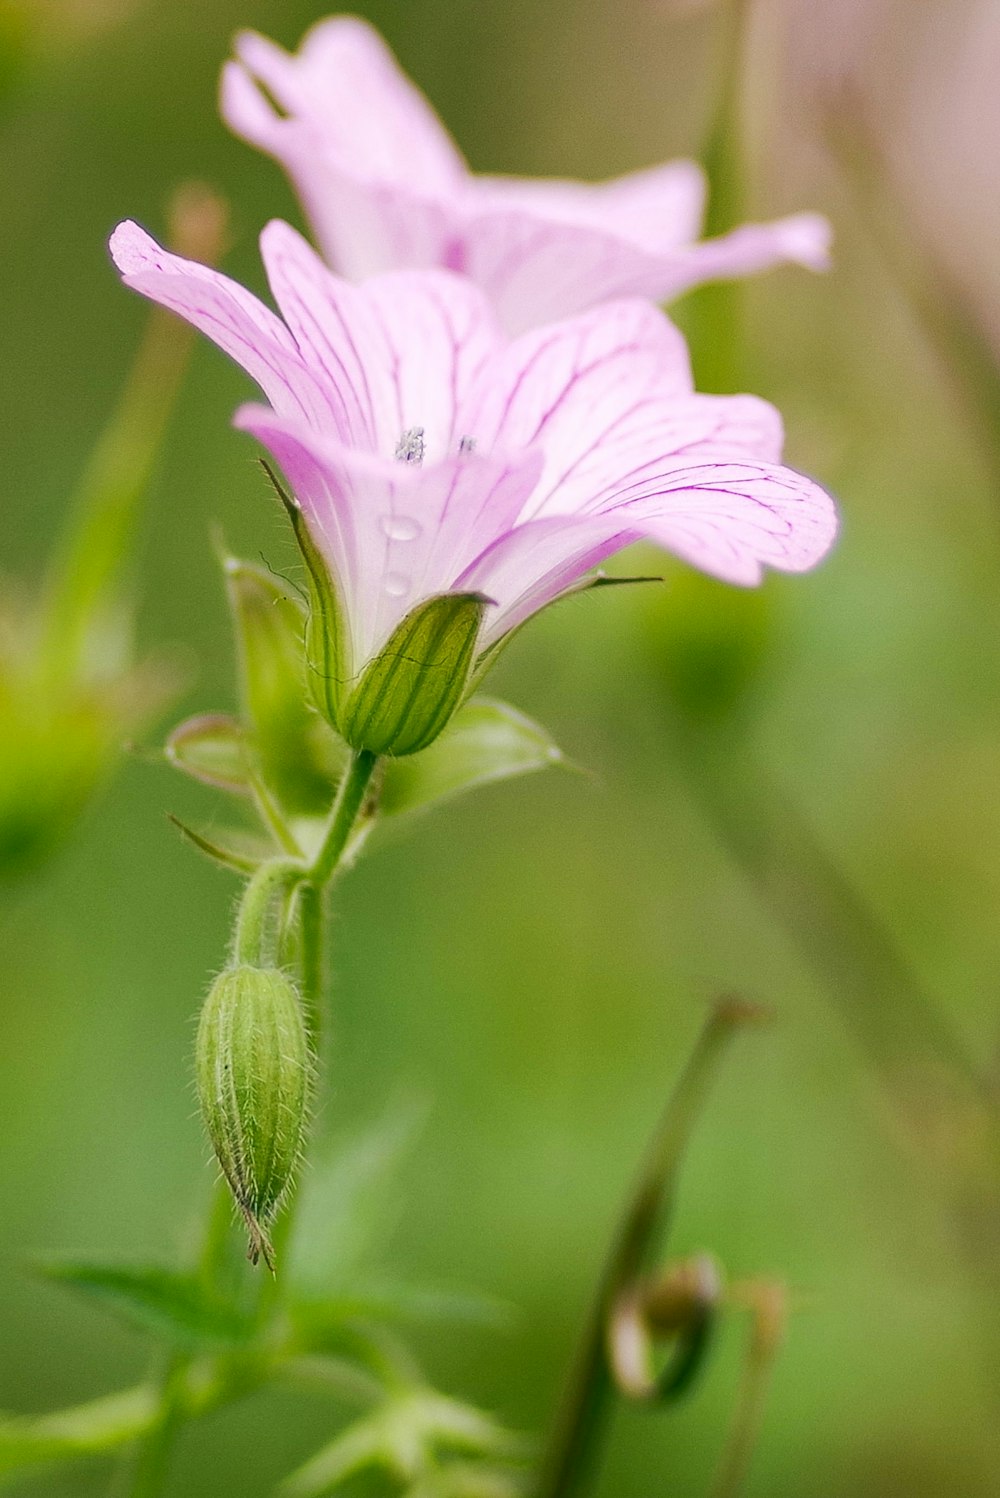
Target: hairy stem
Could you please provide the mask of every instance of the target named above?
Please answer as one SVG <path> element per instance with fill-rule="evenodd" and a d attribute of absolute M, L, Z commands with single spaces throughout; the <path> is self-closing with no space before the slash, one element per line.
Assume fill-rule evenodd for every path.
<path fill-rule="evenodd" d="M 377 756 L 368 750 L 359 750 L 354 753 L 340 785 L 325 835 L 309 873 L 309 880 L 321 890 L 327 885 L 337 868 L 361 809 L 378 760 Z"/>
<path fill-rule="evenodd" d="M 354 753 L 337 793 L 323 841 L 311 867 L 296 859 L 278 858 L 261 865 L 247 885 L 238 912 L 233 948 L 235 961 L 257 965 L 279 961 L 280 922 L 274 907 L 289 894 L 296 894 L 295 919 L 298 925 L 298 961 L 301 998 L 313 1050 L 316 1055 L 322 1030 L 323 988 L 323 894 L 343 858 L 377 763 L 377 757 L 365 750 Z M 130 1498 L 157 1498 L 163 1489 L 175 1436 L 189 1414 L 189 1387 L 193 1361 L 189 1354 L 177 1353 L 170 1358 L 160 1384 L 156 1406 L 142 1436 L 131 1474 Z M 231 1202 L 224 1182 L 217 1190 L 205 1232 L 199 1270 L 205 1285 L 214 1287 L 232 1222 Z M 294 1218 L 295 1192 L 290 1192 L 274 1234 L 279 1266 L 283 1264 Z M 282 1285 L 277 1275 L 264 1281 L 260 1289 L 257 1316 L 262 1329 L 273 1315 Z"/>
<path fill-rule="evenodd" d="M 277 961 L 277 925 L 274 915 L 274 902 L 308 874 L 302 862 L 286 859 L 275 859 L 261 865 L 246 886 L 239 908 L 234 935 L 233 952 L 237 963 L 259 966 L 271 965 Z"/>
<path fill-rule="evenodd" d="M 724 1000 L 715 1007 L 669 1100 L 648 1147 L 646 1158 L 621 1218 L 601 1274 L 599 1286 L 561 1415 L 544 1466 L 537 1498 L 577 1498 L 592 1472 L 604 1436 L 614 1390 L 606 1346 L 610 1318 L 621 1295 L 634 1281 L 660 1237 L 670 1211 L 683 1154 L 700 1113 L 722 1052 L 737 1027 L 761 1012 L 739 1001 Z"/>

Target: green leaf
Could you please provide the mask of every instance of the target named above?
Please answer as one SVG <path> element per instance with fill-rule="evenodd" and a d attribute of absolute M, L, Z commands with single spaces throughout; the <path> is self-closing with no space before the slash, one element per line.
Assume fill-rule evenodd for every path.
<path fill-rule="evenodd" d="M 240 724 L 230 716 L 222 714 L 203 714 L 185 720 L 169 734 L 164 751 L 169 762 L 202 783 L 236 794 L 248 794 L 250 790 L 250 770 L 244 733 Z"/>
<path fill-rule="evenodd" d="M 343 1141 L 324 1159 L 315 1160 L 302 1180 L 296 1230 L 292 1244 L 295 1282 L 312 1298 L 326 1298 L 331 1281 L 343 1286 L 352 1284 L 361 1264 L 368 1260 L 376 1243 L 384 1248 L 391 1236 L 400 1212 L 400 1177 L 411 1154 L 427 1111 L 422 1106 L 413 1104 L 394 1107 L 373 1125 Z"/>
<path fill-rule="evenodd" d="M 238 1309 L 207 1293 L 195 1278 L 156 1267 L 134 1269 L 94 1264 L 53 1262 L 39 1266 L 45 1277 L 62 1284 L 109 1309 L 140 1329 L 178 1346 L 199 1347 L 242 1344 L 253 1336 L 254 1324 Z"/>
<path fill-rule="evenodd" d="M 240 656 L 243 703 L 261 777 L 287 813 L 294 817 L 326 813 L 338 778 L 347 757 L 347 749 L 310 705 L 305 654 L 306 611 L 282 579 L 253 564 L 227 556 L 223 558 L 229 600 Z"/>
<path fill-rule="evenodd" d="M 509 1329 L 516 1319 L 516 1309 L 508 1303 L 482 1293 L 446 1286 L 399 1283 L 378 1280 L 353 1282 L 341 1293 L 327 1294 L 321 1299 L 301 1301 L 294 1309 L 294 1321 L 310 1337 L 324 1337 L 346 1324 L 364 1322 L 410 1325 L 425 1325 L 447 1323 L 487 1327 L 492 1330 Z"/>
<path fill-rule="evenodd" d="M 367 1469 L 380 1469 L 408 1486 L 424 1482 L 439 1471 L 442 1458 L 451 1452 L 469 1457 L 514 1460 L 524 1457 L 524 1443 L 483 1412 L 420 1386 L 394 1394 L 370 1414 L 348 1428 L 285 1481 L 278 1490 L 283 1498 L 321 1498 L 335 1491 L 349 1478 Z"/>
<path fill-rule="evenodd" d="M 490 1464 L 466 1462 L 453 1462 L 428 1474 L 406 1490 L 402 1498 L 524 1498 L 525 1484 L 514 1475 L 500 1470 Z"/>
<path fill-rule="evenodd" d="M 479 593 L 440 594 L 415 607 L 398 626 L 381 652 L 366 668 L 360 682 L 345 705 L 339 725 L 343 738 L 355 748 L 395 756 L 411 755 L 429 746 L 446 726 L 465 693 L 475 653 L 475 647 L 487 599 Z"/>
<path fill-rule="evenodd" d="M 379 807 L 383 815 L 396 815 L 426 808 L 435 803 L 483 785 L 566 763 L 562 754 L 545 729 L 504 702 L 479 696 L 462 705 L 440 737 L 420 754 L 386 763 Z"/>

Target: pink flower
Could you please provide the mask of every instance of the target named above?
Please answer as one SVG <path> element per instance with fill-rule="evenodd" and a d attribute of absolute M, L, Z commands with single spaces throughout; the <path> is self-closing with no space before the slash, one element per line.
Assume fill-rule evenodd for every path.
<path fill-rule="evenodd" d="M 237 134 L 274 156 L 289 173 L 329 265 L 353 282 L 392 269 L 439 266 L 466 274 L 487 292 L 506 328 L 517 331 L 583 310 L 609 298 L 633 295 L 664 302 L 703 282 L 751 274 L 789 260 L 819 270 L 828 264 L 829 226 L 821 216 L 805 213 L 762 225 L 746 225 L 720 238 L 699 243 L 705 196 L 704 175 L 695 163 L 681 160 L 600 184 L 473 175 L 426 99 L 404 75 L 378 34 L 359 18 L 335 16 L 314 27 L 294 57 L 257 33 L 244 33 L 237 40 L 238 61 L 227 63 L 222 80 L 222 116 Z"/>
<path fill-rule="evenodd" d="M 184 316 L 234 358 L 261 387 L 270 404 L 242 406 L 234 423 L 259 438 L 281 467 L 334 583 L 343 628 L 347 675 L 355 679 L 415 605 L 441 594 L 476 592 L 488 600 L 474 647 L 479 656 L 611 554 L 643 538 L 717 577 L 746 586 L 760 582 L 764 566 L 795 572 L 812 567 L 830 547 L 837 526 L 833 502 L 814 482 L 780 465 L 783 426 L 776 410 L 752 396 L 713 397 L 694 394 L 684 340 L 665 315 L 641 300 L 621 300 L 511 340 L 499 331 L 484 292 L 463 278 L 438 270 L 393 272 L 354 287 L 333 275 L 294 229 L 276 220 L 261 235 L 262 254 L 281 319 L 228 277 L 164 251 L 134 223 L 120 225 L 110 245 L 126 284 Z"/>

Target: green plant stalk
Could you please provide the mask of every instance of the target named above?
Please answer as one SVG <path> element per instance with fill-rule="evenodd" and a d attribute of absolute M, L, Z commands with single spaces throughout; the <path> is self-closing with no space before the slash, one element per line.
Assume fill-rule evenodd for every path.
<path fill-rule="evenodd" d="M 609 1321 L 618 1298 L 635 1281 L 662 1234 L 672 1207 L 681 1161 L 727 1043 L 739 1026 L 761 1012 L 737 1000 L 723 1000 L 715 1007 L 666 1106 L 652 1138 L 632 1194 L 627 1203 L 605 1263 L 568 1392 L 543 1468 L 536 1498 L 575 1498 L 584 1491 L 603 1441 L 615 1391 L 606 1349 Z"/>
<path fill-rule="evenodd" d="M 736 227 L 745 217 L 747 171 L 744 123 L 743 64 L 750 9 L 749 0 L 730 0 L 722 15 L 720 82 L 712 121 L 700 157 L 708 182 L 708 198 L 704 235 L 719 236 Z M 745 297 L 743 283 L 733 280 L 710 284 L 694 291 L 685 302 L 684 320 L 692 342 L 698 389 L 713 393 L 729 393 L 740 388 L 742 363 L 741 338 Z"/>
<path fill-rule="evenodd" d="M 44 665 L 56 683 L 76 676 L 84 664 L 94 624 L 122 605 L 122 576 L 132 553 L 142 497 L 153 472 L 183 381 L 194 342 L 193 330 L 159 307 L 148 316 L 143 338 L 117 405 L 92 452 L 69 511 L 69 517 L 50 566 L 44 622 Z M 170 210 L 169 240 L 179 253 L 213 264 L 219 258 L 225 234 L 225 207 L 209 190 L 190 184 L 175 193 Z"/>
<path fill-rule="evenodd" d="M 283 857 L 263 864 L 247 884 L 237 917 L 233 954 L 238 962 L 257 963 L 277 961 L 278 945 L 274 906 L 278 897 L 296 889 L 301 994 L 314 1053 L 322 1030 L 323 984 L 323 893 L 336 873 L 361 810 L 377 763 L 377 756 L 367 751 L 354 752 L 337 792 L 324 838 L 311 865 Z M 187 1417 L 187 1390 L 193 1359 L 186 1353 L 172 1355 L 161 1382 L 154 1416 L 140 1444 L 132 1475 L 131 1498 L 156 1498 L 162 1492 L 176 1434 Z M 222 1215 L 217 1194 L 209 1220 L 201 1260 L 201 1273 L 211 1284 L 227 1238 L 232 1214 Z M 284 1261 L 294 1218 L 295 1190 L 288 1195 L 274 1236 L 279 1267 Z M 258 1305 L 258 1322 L 264 1326 L 274 1310 L 281 1284 L 277 1276 L 262 1285 Z"/>
<path fill-rule="evenodd" d="M 782 1286 L 773 1285 L 760 1288 L 757 1304 L 751 1306 L 753 1320 L 737 1403 L 727 1440 L 711 1491 L 711 1498 L 738 1498 L 744 1487 L 762 1423 L 771 1376 L 783 1337 L 787 1315 L 787 1294 Z"/>
<path fill-rule="evenodd" d="M 881 143 L 867 118 L 864 99 L 850 94 L 838 100 L 838 108 L 830 112 L 828 135 L 859 206 L 861 219 L 939 362 L 952 383 L 993 482 L 994 493 L 1000 492 L 1000 366 L 986 329 L 986 319 L 978 313 L 966 289 L 911 220 L 911 215 L 894 182 Z"/>

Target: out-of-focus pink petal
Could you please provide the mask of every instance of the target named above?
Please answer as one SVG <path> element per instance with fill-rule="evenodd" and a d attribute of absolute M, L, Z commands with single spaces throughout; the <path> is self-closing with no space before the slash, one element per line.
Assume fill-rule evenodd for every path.
<path fill-rule="evenodd" d="M 488 210 L 469 217 L 464 231 L 462 268 L 488 291 L 505 326 L 514 333 L 550 320 L 567 317 L 596 304 L 620 297 L 643 297 L 664 303 L 703 283 L 755 274 L 783 263 L 798 263 L 816 271 L 829 267 L 831 228 L 824 217 L 806 212 L 769 224 L 747 225 L 717 239 L 656 249 L 625 233 L 605 204 L 591 206 L 584 221 L 570 222 L 563 211 L 557 219 L 529 209 Z"/>
<path fill-rule="evenodd" d="M 117 227 L 110 239 L 110 253 L 126 285 L 182 316 L 210 338 L 250 374 L 278 410 L 322 421 L 328 413 L 326 398 L 302 362 L 293 339 L 282 321 L 242 286 L 214 270 L 167 252 L 137 225 L 128 220 Z"/>
<path fill-rule="evenodd" d="M 340 149 L 328 131 L 324 110 L 310 112 L 304 103 L 297 112 L 280 115 L 242 63 L 229 62 L 222 71 L 219 109 L 234 133 L 273 156 L 290 176 L 326 260 L 340 274 L 355 281 L 401 267 L 430 267 L 445 263 L 455 232 L 448 194 L 438 197 L 422 176 L 384 180 L 367 169 L 358 151 Z M 276 48 L 283 72 L 301 65 Z"/>
<path fill-rule="evenodd" d="M 829 221 L 821 215 L 805 212 L 768 223 L 744 225 L 723 236 L 694 244 L 680 252 L 673 264 L 665 267 L 664 286 L 660 299 L 667 300 L 693 287 L 710 281 L 754 275 L 782 264 L 793 263 L 815 271 L 830 269 L 832 232 Z"/>
<path fill-rule="evenodd" d="M 804 214 L 770 224 L 747 226 L 717 240 L 698 245 L 705 195 L 704 173 L 693 161 L 677 161 L 599 183 L 472 176 L 427 101 L 403 75 L 383 42 L 365 22 L 342 16 L 317 25 L 294 56 L 253 33 L 237 41 L 238 62 L 228 64 L 222 76 L 221 111 L 234 131 L 279 159 L 296 187 L 324 255 L 334 269 L 355 281 L 395 268 L 440 266 L 468 275 L 488 293 L 506 330 L 515 332 L 572 315 L 609 299 L 634 296 L 662 302 L 708 280 L 750 274 L 790 260 L 819 270 L 828 263 L 829 227 L 818 215 Z"/>
<path fill-rule="evenodd" d="M 383 181 L 396 181 L 404 171 L 431 191 L 454 186 L 465 170 L 464 161 L 427 99 L 401 69 L 376 29 L 353 15 L 322 20 L 308 32 L 296 57 L 254 32 L 245 32 L 236 39 L 237 56 L 247 72 L 265 86 L 287 114 L 306 114 L 322 126 L 326 151 L 353 162 L 358 173 Z"/>
<path fill-rule="evenodd" d="M 540 217 L 554 224 L 591 228 L 618 236 L 655 255 L 688 244 L 699 236 L 704 215 L 707 186 L 703 169 L 693 160 L 677 160 L 596 183 L 575 180 L 494 176 L 474 176 L 470 183 L 471 200 L 478 211 L 514 209 Z"/>

